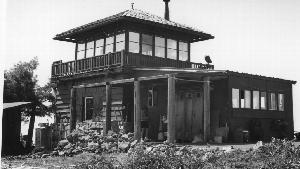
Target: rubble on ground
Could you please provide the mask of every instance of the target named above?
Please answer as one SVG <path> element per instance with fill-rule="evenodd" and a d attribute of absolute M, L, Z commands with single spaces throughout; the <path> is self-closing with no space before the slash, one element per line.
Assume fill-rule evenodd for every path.
<path fill-rule="evenodd" d="M 95 153 L 97 154 L 106 153 L 123 152 L 127 152 L 129 148 L 135 145 L 136 143 L 133 138 L 133 133 L 116 133 L 110 130 L 107 135 L 103 135 L 103 133 L 100 133 L 96 130 L 89 129 L 84 127 L 79 127 L 67 136 L 65 140 L 58 141 L 57 147 L 53 151 L 46 153 L 43 151 L 39 152 L 35 152 L 30 156 L 33 158 L 43 158 L 49 156 L 71 156 L 79 154 L 85 152 Z"/>

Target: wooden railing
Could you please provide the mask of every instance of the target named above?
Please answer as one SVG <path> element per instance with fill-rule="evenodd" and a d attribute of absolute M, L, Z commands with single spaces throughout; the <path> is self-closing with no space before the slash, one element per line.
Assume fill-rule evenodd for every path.
<path fill-rule="evenodd" d="M 111 53 L 103 55 L 88 58 L 62 63 L 61 59 L 60 61 L 53 62 L 52 69 L 52 77 L 69 76 L 74 74 L 78 74 L 82 73 L 89 72 L 96 70 L 101 70 L 114 67 L 132 66 L 151 67 L 165 67 L 188 68 L 210 69 L 214 69 L 213 65 L 199 63 L 195 63 L 164 58 L 156 57 L 145 55 L 121 51 L 119 52 Z"/>

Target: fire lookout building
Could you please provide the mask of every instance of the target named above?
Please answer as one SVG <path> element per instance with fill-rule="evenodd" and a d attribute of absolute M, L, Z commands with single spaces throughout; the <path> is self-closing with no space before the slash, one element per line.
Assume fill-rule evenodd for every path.
<path fill-rule="evenodd" d="M 124 130 L 133 132 L 136 139 L 141 139 L 141 111 L 146 107 L 149 115 L 149 138 L 154 141 L 162 141 L 158 134 L 162 133 L 169 142 L 190 142 L 197 136 L 201 136 L 204 143 L 215 138 L 220 128 L 228 128 L 227 140 L 233 142 L 242 142 L 241 132 L 248 131 L 250 140 L 268 140 L 272 137 L 293 137 L 293 112 L 292 85 L 295 81 L 241 73 L 225 70 L 215 70 L 212 64 L 195 63 L 191 62 L 190 43 L 214 39 L 212 35 L 190 27 L 169 20 L 168 7 L 168 1 L 166 0 L 165 18 L 159 17 L 137 9 L 130 9 L 117 14 L 67 31 L 56 35 L 55 40 L 70 42 L 75 44 L 75 59 L 69 62 L 55 61 L 52 65 L 52 81 L 56 86 L 57 123 L 68 123 L 71 130 L 75 129 L 77 123 L 86 122 L 96 124 L 106 132 L 122 126 Z"/>

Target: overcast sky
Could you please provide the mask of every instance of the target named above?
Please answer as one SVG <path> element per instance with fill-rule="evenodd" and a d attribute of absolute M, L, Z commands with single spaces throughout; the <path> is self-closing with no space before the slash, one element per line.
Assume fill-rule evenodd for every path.
<path fill-rule="evenodd" d="M 204 55 L 210 55 L 215 66 L 215 69 L 223 69 L 262 75 L 300 81 L 300 68 L 299 64 L 300 50 L 300 0 L 193 0 L 171 0 L 170 5 L 170 20 L 185 24 L 199 29 L 215 36 L 215 39 L 192 44 L 192 61 L 199 62 L 203 62 Z M 134 2 L 134 8 L 140 9 L 163 17 L 164 11 L 164 3 L 160 0 L 39 0 L 7 0 L 6 3 L 5 39 L 6 51 L 3 68 L 7 69 L 11 67 L 19 61 L 28 61 L 35 56 L 39 58 L 40 65 L 38 68 L 37 73 L 40 85 L 45 84 L 50 77 L 52 62 L 58 60 L 68 61 L 74 59 L 74 44 L 66 42 L 55 41 L 52 38 L 57 34 L 67 30 L 117 13 L 131 8 L 131 3 Z M 300 130 L 300 105 L 296 104 L 300 101 L 300 85 L 296 84 L 293 89 L 294 91 L 294 109 L 295 129 Z"/>

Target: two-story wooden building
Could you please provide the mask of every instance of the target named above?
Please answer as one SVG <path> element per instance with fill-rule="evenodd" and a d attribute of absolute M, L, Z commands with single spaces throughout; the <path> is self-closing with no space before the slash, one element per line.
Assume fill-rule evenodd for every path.
<path fill-rule="evenodd" d="M 146 107 L 149 112 L 149 136 L 151 140 L 159 140 L 158 135 L 162 132 L 167 133 L 167 139 L 171 142 L 191 142 L 195 136 L 202 136 L 205 142 L 214 138 L 217 129 L 226 125 L 229 129 L 229 141 L 241 141 L 240 136 L 241 131 L 248 130 L 251 140 L 269 140 L 272 136 L 293 138 L 293 112 L 292 87 L 293 81 L 235 72 L 224 70 L 214 70 L 214 65 L 191 62 L 190 43 L 214 39 L 212 35 L 190 27 L 169 20 L 168 7 L 168 0 L 165 0 L 166 7 L 165 18 L 159 17 L 137 9 L 130 9 L 117 14 L 64 32 L 55 36 L 55 40 L 70 42 L 76 44 L 74 60 L 69 62 L 55 61 L 52 66 L 52 82 L 56 84 L 58 122 L 69 122 L 71 130 L 75 128 L 77 122 L 88 121 L 103 124 L 105 133 L 112 128 L 112 123 L 123 124 L 127 130 L 134 132 L 136 140 L 141 137 L 141 110 Z"/>

